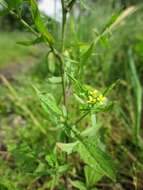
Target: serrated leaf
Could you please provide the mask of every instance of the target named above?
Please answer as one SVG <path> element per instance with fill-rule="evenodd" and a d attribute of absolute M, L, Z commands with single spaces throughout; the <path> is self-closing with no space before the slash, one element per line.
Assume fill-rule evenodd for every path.
<path fill-rule="evenodd" d="M 113 180 L 115 180 L 115 165 L 109 155 L 101 150 L 92 139 L 91 143 L 90 140 L 83 140 L 83 142 L 78 144 L 77 149 L 81 157 L 84 161 L 85 163 L 91 167 L 97 172 L 100 174 L 106 175 L 107 176 Z"/>
<path fill-rule="evenodd" d="M 77 140 L 76 142 L 67 144 L 62 143 L 58 143 L 57 145 L 61 150 L 70 154 L 73 152 L 78 152 L 82 160 L 88 165 L 92 168 L 93 168 L 95 172 L 96 172 L 100 175 L 104 175 L 109 177 L 110 178 L 114 181 L 115 181 L 115 165 L 110 156 L 99 147 L 97 141 L 96 143 L 94 139 L 87 139 L 89 138 L 83 139 L 81 135 L 80 137 L 78 133 L 74 131 L 73 131 L 76 136 Z"/>

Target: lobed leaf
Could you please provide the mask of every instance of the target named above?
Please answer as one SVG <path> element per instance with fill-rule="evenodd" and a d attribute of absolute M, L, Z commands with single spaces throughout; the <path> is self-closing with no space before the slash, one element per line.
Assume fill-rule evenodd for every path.
<path fill-rule="evenodd" d="M 97 172 L 100 174 L 106 175 L 114 181 L 115 181 L 115 165 L 112 160 L 110 156 L 99 148 L 94 142 L 90 142 L 90 140 L 83 140 L 83 142 L 79 143 L 77 147 L 77 151 L 78 151 L 81 157 L 87 165 L 88 165 L 92 168 Z"/>

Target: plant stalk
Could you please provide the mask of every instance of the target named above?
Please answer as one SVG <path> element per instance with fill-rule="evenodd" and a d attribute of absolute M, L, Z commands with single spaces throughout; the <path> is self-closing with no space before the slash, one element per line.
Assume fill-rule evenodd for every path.
<path fill-rule="evenodd" d="M 61 0 L 62 12 L 62 24 L 61 39 L 61 52 L 63 55 L 64 49 L 65 36 L 65 32 L 67 17 L 67 12 L 65 8 L 65 5 L 64 0 Z M 65 73 L 64 68 L 64 62 L 62 61 L 60 65 L 61 69 L 60 67 L 62 80 L 63 97 L 64 104 L 66 107 L 66 95 L 65 80 L 65 76 L 64 78 Z"/>
<path fill-rule="evenodd" d="M 62 12 L 62 24 L 61 39 L 61 53 L 62 55 L 64 51 L 65 35 L 66 24 L 67 18 L 67 12 L 65 8 L 65 5 L 64 0 L 61 0 Z M 66 94 L 65 79 L 65 72 L 64 67 L 64 63 L 62 60 L 60 67 L 61 65 L 61 73 L 62 81 L 63 97 L 64 105 L 66 108 Z M 68 173 L 65 173 L 64 177 L 65 179 L 65 187 L 67 190 L 69 189 L 68 186 Z M 65 162 L 68 163 L 68 156 L 69 155 L 65 154 Z M 67 144 L 69 140 L 66 134 L 65 135 L 65 139 L 64 139 Z"/>

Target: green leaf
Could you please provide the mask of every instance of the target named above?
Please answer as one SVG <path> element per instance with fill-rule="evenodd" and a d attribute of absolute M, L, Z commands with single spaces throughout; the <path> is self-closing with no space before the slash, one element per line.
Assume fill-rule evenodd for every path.
<path fill-rule="evenodd" d="M 48 82 L 52 83 L 53 84 L 58 84 L 62 82 L 62 78 L 60 77 L 56 77 L 52 76 L 54 77 L 48 78 Z"/>
<path fill-rule="evenodd" d="M 67 109 L 65 105 L 62 105 L 62 109 L 63 117 L 66 118 L 68 117 Z"/>
<path fill-rule="evenodd" d="M 68 144 L 64 143 L 57 143 L 57 147 L 60 148 L 60 149 L 68 154 L 71 154 L 74 150 L 78 143 L 79 142 L 75 142 L 73 143 L 66 143 Z"/>
<path fill-rule="evenodd" d="M 97 137 L 95 142 L 95 138 L 83 138 L 77 131 L 72 129 L 72 131 L 74 134 L 77 140 L 76 142 L 67 144 L 62 143 L 58 143 L 58 147 L 69 154 L 73 152 L 78 152 L 82 160 L 89 166 L 94 169 L 94 171 L 101 175 L 103 175 L 107 176 L 113 180 L 114 182 L 115 180 L 115 173 L 116 175 L 115 169 L 115 165 L 110 156 L 100 148 L 98 143 L 97 142 Z"/>
<path fill-rule="evenodd" d="M 97 123 L 96 118 L 96 114 L 91 113 L 93 114 L 91 114 L 91 119 L 92 127 L 96 127 Z"/>
<path fill-rule="evenodd" d="M 16 43 L 18 44 L 26 46 L 29 46 L 37 44 L 44 42 L 45 42 L 44 38 L 42 37 L 43 36 L 39 37 L 33 40 L 25 41 L 20 41 Z"/>
<path fill-rule="evenodd" d="M 62 116 L 62 112 L 58 107 L 55 99 L 52 94 L 48 93 L 49 94 L 44 94 L 40 93 L 38 89 L 34 86 L 33 87 L 37 93 L 38 96 L 41 102 L 41 104 L 45 111 L 48 112 L 50 111 L 51 112 L 58 116 Z"/>
<path fill-rule="evenodd" d="M 141 120 L 142 106 L 142 87 L 137 71 L 134 59 L 132 54 L 132 50 L 130 49 L 128 53 L 129 57 L 129 64 L 130 74 L 130 78 L 132 85 L 133 90 L 135 98 L 135 104 L 136 108 L 135 106 L 136 111 L 135 113 L 136 117 L 134 129 L 134 138 L 137 144 L 138 143 L 139 143 L 141 139 L 140 136 L 140 124 Z"/>
<path fill-rule="evenodd" d="M 54 73 L 56 69 L 56 59 L 53 53 L 51 52 L 49 52 L 47 56 L 47 60 L 46 58 L 48 64 L 48 68 L 51 73 Z"/>
<path fill-rule="evenodd" d="M 0 0 L 0 6 L 1 4 L 4 8 L 6 5 L 6 1 L 4 0 Z M 2 11 L 2 10 L 1 9 L 1 11 Z"/>
<path fill-rule="evenodd" d="M 110 91 L 111 93 L 111 90 L 117 86 L 120 82 L 120 79 L 119 79 L 113 83 L 108 87 L 104 90 L 103 95 L 105 96 L 109 94 Z"/>
<path fill-rule="evenodd" d="M 44 163 L 40 162 L 35 171 L 36 175 L 40 176 L 41 175 L 47 175 L 46 166 L 48 166 Z"/>
<path fill-rule="evenodd" d="M 100 124 L 96 125 L 96 127 L 89 127 L 83 131 L 82 130 L 81 136 L 84 137 L 94 137 L 98 134 L 97 133 L 101 126 L 99 125 Z"/>
<path fill-rule="evenodd" d="M 77 147 L 77 151 L 78 151 L 81 157 L 84 161 L 85 163 L 91 167 L 97 172 L 100 174 L 106 175 L 107 176 L 113 180 L 115 181 L 115 165 L 109 155 L 101 150 L 95 142 L 95 141 L 89 139 L 87 140 L 82 139 L 78 145 Z"/>
<path fill-rule="evenodd" d="M 92 168 L 88 166 L 86 166 L 85 165 L 84 170 L 86 181 L 86 186 L 89 188 L 93 186 L 93 185 L 97 185 L 96 184 L 103 176 L 103 174 L 98 173 Z"/>
<path fill-rule="evenodd" d="M 85 184 L 82 182 L 78 180 L 74 181 L 70 181 L 71 185 L 76 188 L 80 190 L 87 190 Z"/>
<path fill-rule="evenodd" d="M 103 104 L 98 103 L 92 106 L 86 105 L 81 106 L 81 110 L 84 111 L 91 111 L 95 113 L 106 112 L 110 111 L 113 107 L 114 103 L 113 105 L 113 102 L 109 101 L 111 102 L 109 102 L 106 104 L 105 105 Z"/>
<path fill-rule="evenodd" d="M 48 30 L 45 25 L 41 17 L 40 12 L 38 8 L 36 0 L 31 0 L 31 6 L 32 16 L 37 30 L 47 39 L 50 44 L 53 44 L 54 40 L 53 36 L 48 32 Z"/>
<path fill-rule="evenodd" d="M 112 25 L 118 18 L 120 14 L 119 12 L 114 14 L 113 14 L 109 20 L 106 24 L 102 31 L 102 34 L 108 27 L 109 29 Z"/>
<path fill-rule="evenodd" d="M 61 174 L 66 172 L 69 168 L 69 165 L 67 164 L 63 165 L 62 165 L 58 167 L 58 173 L 62 173 Z"/>
<path fill-rule="evenodd" d="M 56 114 L 60 116 L 61 114 L 62 116 L 62 113 L 60 109 L 58 107 L 54 98 L 52 94 L 48 93 L 50 94 L 44 94 L 46 95 L 40 94 L 38 95 L 41 101 L 42 106 L 45 107 L 45 106 L 51 110 L 49 111 L 51 111 Z"/>
<path fill-rule="evenodd" d="M 54 167 L 56 163 L 56 156 L 52 153 L 47 155 L 46 154 L 45 160 L 48 162 L 49 166 Z"/>
<path fill-rule="evenodd" d="M 22 4 L 23 0 L 5 0 L 6 4 L 7 2 L 8 8 L 12 9 L 10 8 L 16 8 L 16 9 Z"/>
<path fill-rule="evenodd" d="M 74 94 L 75 99 L 81 104 L 84 104 L 85 103 L 83 99 L 81 98 L 76 94 Z"/>
<path fill-rule="evenodd" d="M 47 28 L 44 23 L 40 15 L 40 12 L 38 8 L 36 0 L 31 0 L 31 6 L 32 16 L 37 30 L 46 38 L 49 43 L 49 44 L 53 44 L 54 40 L 53 36 L 49 33 Z"/>
<path fill-rule="evenodd" d="M 8 189 L 4 184 L 0 183 L 0 190 L 8 190 Z"/>
<path fill-rule="evenodd" d="M 94 45 L 93 41 L 87 48 L 85 52 L 84 50 L 84 52 L 81 56 L 81 61 L 84 65 L 87 61 L 91 56 L 93 51 Z"/>
<path fill-rule="evenodd" d="M 10 153 L 11 153 L 14 158 L 16 165 L 23 171 L 27 172 L 31 172 L 36 169 L 37 166 L 36 161 L 36 155 L 35 153 L 28 144 L 23 142 L 24 143 L 16 144 L 18 145 L 14 144 L 9 145 L 8 149 Z"/>

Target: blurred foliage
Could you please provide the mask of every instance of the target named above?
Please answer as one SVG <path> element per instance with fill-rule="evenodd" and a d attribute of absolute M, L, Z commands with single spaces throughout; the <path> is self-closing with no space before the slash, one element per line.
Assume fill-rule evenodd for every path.
<path fill-rule="evenodd" d="M 1 9 L 0 14 L 3 16 L 0 19 L 0 25 L 1 30 L 15 30 L 19 29 L 20 30 L 24 30 L 24 29 L 23 25 L 19 22 L 18 23 L 18 19 L 13 15 L 8 12 L 8 10 L 5 10 Z M 19 11 L 23 10 L 22 11 L 22 18 L 28 22 L 30 24 L 32 24 L 32 19 L 31 14 L 29 9 L 29 5 L 28 7 L 27 3 L 25 3 L 18 9 L 22 9 L 20 10 Z"/>
<path fill-rule="evenodd" d="M 16 16 L 10 13 L 9 12 L 9 11 L 4 9 L 0 9 L 0 29 L 1 31 L 5 30 L 7 31 L 16 30 L 25 31 L 25 26 L 24 28 L 23 24 L 18 21 L 18 17 L 17 19 Z M 33 22 L 30 8 L 27 2 L 25 2 L 19 7 L 19 11 L 21 14 L 21 18 L 27 22 L 27 23 L 31 25 L 35 24 Z M 48 28 L 49 26 L 53 32 L 54 31 L 53 28 L 57 22 L 53 19 L 49 17 L 44 14 L 43 13 L 43 17 L 45 18 L 45 20 Z"/>

